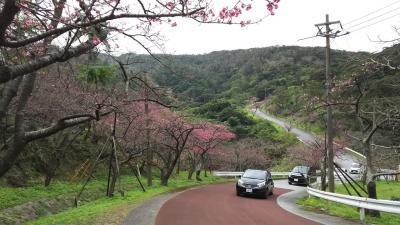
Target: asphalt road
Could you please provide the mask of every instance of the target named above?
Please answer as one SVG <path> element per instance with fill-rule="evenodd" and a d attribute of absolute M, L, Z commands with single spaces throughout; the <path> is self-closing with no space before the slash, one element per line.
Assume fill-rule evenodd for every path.
<path fill-rule="evenodd" d="M 253 109 L 252 108 L 252 112 L 261 117 L 267 120 L 275 123 L 279 125 L 295 135 L 296 137 L 304 143 L 315 143 L 315 137 L 311 134 L 294 127 L 287 123 L 271 116 L 259 110 Z M 351 154 L 346 154 L 348 153 L 344 152 L 343 153 L 335 157 L 334 161 L 342 168 L 348 169 L 350 168 L 352 163 L 356 162 L 360 162 L 358 158 Z"/>
<path fill-rule="evenodd" d="M 274 195 L 266 199 L 262 199 L 251 197 L 240 197 L 236 196 L 234 183 L 225 183 L 223 184 L 204 186 L 186 191 L 167 201 L 161 208 L 156 218 L 156 225 L 249 225 L 313 225 L 320 224 L 288 212 L 280 207 L 277 203 L 277 198 L 290 190 L 279 188 L 274 188 Z"/>

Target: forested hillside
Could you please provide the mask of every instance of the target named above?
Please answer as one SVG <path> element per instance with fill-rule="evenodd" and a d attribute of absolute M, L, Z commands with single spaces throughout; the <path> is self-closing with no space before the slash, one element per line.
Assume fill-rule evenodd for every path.
<path fill-rule="evenodd" d="M 310 48 L 291 46 L 273 47 L 242 50 L 212 52 L 204 55 L 181 55 L 177 56 L 167 55 L 160 55 L 156 56 L 164 63 L 162 64 L 141 55 L 122 55 L 121 58 L 127 59 L 129 56 L 132 61 L 145 62 L 132 65 L 134 71 L 146 70 L 152 73 L 155 80 L 159 85 L 171 87 L 182 100 L 193 105 L 198 105 L 213 99 L 224 97 L 241 102 L 252 96 L 262 99 L 267 96 L 276 94 L 289 87 L 309 85 L 310 82 L 315 83 L 324 79 L 324 59 L 325 55 L 324 48 L 315 47 Z M 340 76 L 357 68 L 356 61 L 368 57 L 369 53 L 357 53 L 341 51 L 333 51 L 332 60 L 332 70 L 335 75 Z"/>
<path fill-rule="evenodd" d="M 156 55 L 160 63 L 150 57 L 130 54 L 121 56 L 121 58 L 145 62 L 131 66 L 132 71 L 140 71 L 144 70 L 151 74 L 155 82 L 161 86 L 170 88 L 185 105 L 184 106 L 199 116 L 228 123 L 237 135 L 245 137 L 252 134 L 251 121 L 247 120 L 242 108 L 251 101 L 263 101 L 262 107 L 272 114 L 295 122 L 297 126 L 317 132 L 323 132 L 324 128 L 325 64 L 325 49 L 316 47 L 277 46 L 273 47 L 241 50 L 212 52 L 204 55 Z M 332 51 L 331 68 L 335 85 L 333 89 L 335 122 L 337 138 L 344 139 L 362 153 L 361 143 L 343 134 L 349 132 L 359 137 L 362 129 L 357 119 L 362 115 L 355 113 L 355 101 L 359 98 L 358 107 L 367 110 L 372 110 L 371 101 L 380 102 L 376 107 L 387 113 L 389 105 L 394 110 L 399 106 L 398 90 L 399 82 L 398 65 L 400 65 L 399 46 L 394 46 L 376 54 L 360 52 Z M 392 145 L 399 142 L 397 136 L 387 123 L 385 129 L 379 129 L 375 134 L 380 144 Z M 394 164 L 399 159 L 396 154 Z M 392 111 L 393 116 L 398 115 Z M 360 96 L 360 86 L 362 90 Z"/>

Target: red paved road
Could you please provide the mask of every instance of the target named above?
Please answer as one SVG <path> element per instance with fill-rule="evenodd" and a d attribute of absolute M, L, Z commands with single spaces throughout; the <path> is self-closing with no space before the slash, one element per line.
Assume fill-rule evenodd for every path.
<path fill-rule="evenodd" d="M 235 184 L 229 183 L 224 184 L 210 185 L 186 191 L 171 199 L 164 204 L 157 215 L 156 221 L 156 225 L 317 225 L 318 223 L 308 220 L 290 213 L 279 207 L 276 201 L 278 196 L 289 190 L 274 188 L 274 195 L 266 199 L 260 199 L 248 197 L 237 197 L 235 193 Z"/>

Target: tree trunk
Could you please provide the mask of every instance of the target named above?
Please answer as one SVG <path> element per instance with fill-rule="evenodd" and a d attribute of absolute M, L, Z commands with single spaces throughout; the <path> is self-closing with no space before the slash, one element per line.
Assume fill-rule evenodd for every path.
<path fill-rule="evenodd" d="M 115 163 L 113 163 L 112 168 L 111 167 L 112 171 L 111 181 L 110 183 L 108 196 L 111 197 L 115 196 L 114 195 L 115 188 L 117 179 L 118 178 L 118 174 Z"/>
<path fill-rule="evenodd" d="M 321 163 L 321 189 L 322 191 L 326 191 L 326 157 L 324 157 L 323 161 Z"/>
<path fill-rule="evenodd" d="M 7 147 L 0 152 L 0 178 L 12 167 L 14 163 L 25 148 L 26 144 L 25 131 L 25 114 L 24 110 L 28 102 L 34 87 L 36 76 L 36 72 L 31 74 L 27 75 L 23 78 L 20 95 L 16 103 L 16 109 L 14 123 L 14 128 L 12 142 L 9 147 Z"/>
<path fill-rule="evenodd" d="M 370 143 L 368 142 L 363 141 L 363 144 L 364 154 L 366 158 L 366 182 L 367 184 L 372 181 L 373 181 L 373 175 L 375 172 L 374 166 L 373 166 L 371 150 Z"/>
<path fill-rule="evenodd" d="M 163 176 L 161 176 L 161 185 L 164 186 L 168 186 L 168 178 L 167 178 Z"/>
<path fill-rule="evenodd" d="M 200 178 L 201 170 L 201 169 L 197 170 L 196 171 L 196 180 L 198 181 L 202 181 L 201 176 Z"/>
<path fill-rule="evenodd" d="M 168 185 L 168 181 L 170 176 L 171 173 L 172 175 L 172 170 L 170 174 L 169 172 L 165 170 L 161 170 L 161 177 L 160 175 L 161 184 L 162 186 L 166 186 Z"/>
<path fill-rule="evenodd" d="M 190 163 L 189 163 L 190 165 L 188 173 L 188 179 L 191 180 L 194 172 L 195 172 L 196 165 L 195 156 L 189 158 Z"/>
<path fill-rule="evenodd" d="M 47 187 L 49 186 L 53 177 L 52 174 L 47 174 L 45 178 L 45 181 L 44 186 Z"/>
<path fill-rule="evenodd" d="M 191 180 L 192 180 L 193 175 L 194 171 L 195 170 L 191 169 L 188 171 L 188 179 Z"/>
<path fill-rule="evenodd" d="M 210 166 L 209 160 L 209 156 L 207 155 L 204 160 L 204 177 L 207 177 L 207 170 Z"/>
<path fill-rule="evenodd" d="M 147 184 L 149 187 L 152 186 L 152 176 L 153 156 L 153 149 L 150 147 L 152 147 L 150 144 L 150 121 L 149 112 L 150 112 L 148 104 L 149 91 L 147 87 L 147 77 L 144 78 L 144 79 L 146 87 L 145 88 L 145 112 L 146 118 L 145 116 L 146 132 L 146 149 L 147 147 L 146 154 L 146 161 L 147 165 L 146 170 L 147 180 Z"/>
<path fill-rule="evenodd" d="M 200 156 L 200 158 L 198 164 L 196 166 L 196 179 L 197 181 L 201 181 L 202 179 L 200 178 L 202 166 L 203 166 L 203 156 Z"/>
<path fill-rule="evenodd" d="M 181 161 L 180 156 L 177 163 L 176 174 L 179 175 L 180 171 Z"/>

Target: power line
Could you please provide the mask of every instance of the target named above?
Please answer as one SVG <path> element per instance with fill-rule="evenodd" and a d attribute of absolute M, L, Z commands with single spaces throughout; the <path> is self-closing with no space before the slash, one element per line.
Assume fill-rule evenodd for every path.
<path fill-rule="evenodd" d="M 352 20 L 351 21 L 344 24 L 342 25 L 347 25 L 357 21 L 364 18 L 376 13 L 377 12 L 378 12 L 387 8 L 396 4 L 400 2 L 400 0 L 397 1 L 381 8 L 371 12 L 365 15 Z"/>
<path fill-rule="evenodd" d="M 314 38 L 318 37 L 315 35 L 313 36 L 307 37 L 298 39 L 297 41 L 301 41 Z"/>
<path fill-rule="evenodd" d="M 394 9 L 379 15 L 366 20 L 357 24 L 351 26 L 346 29 L 351 30 L 353 28 L 363 24 L 371 21 L 386 15 L 389 13 L 393 12 L 399 9 L 400 9 L 400 7 Z"/>
<path fill-rule="evenodd" d="M 366 28 L 374 25 L 379 23 L 390 19 L 400 15 L 400 13 L 393 15 L 384 19 L 378 21 L 367 25 L 360 28 L 358 28 L 352 31 L 349 31 L 349 33 L 353 33 Z"/>

